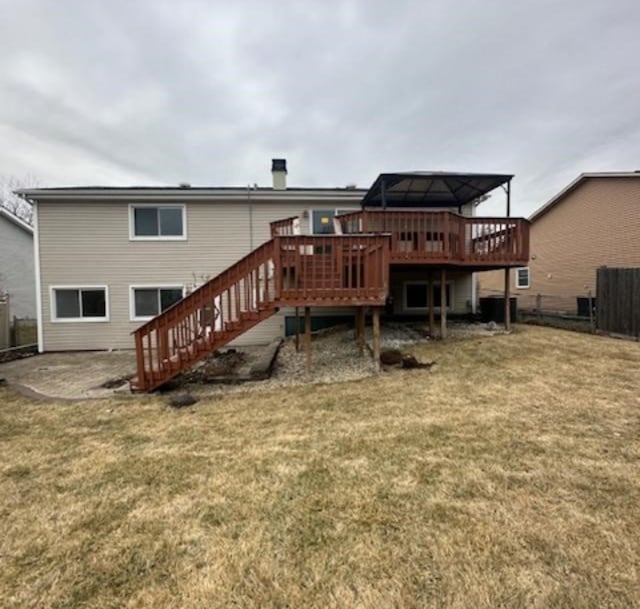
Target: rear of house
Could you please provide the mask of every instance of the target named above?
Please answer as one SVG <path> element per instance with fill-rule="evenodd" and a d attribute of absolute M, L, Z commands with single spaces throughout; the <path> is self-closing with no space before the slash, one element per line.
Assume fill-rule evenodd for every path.
<path fill-rule="evenodd" d="M 219 273 L 269 238 L 269 222 L 299 214 L 304 217 L 303 231 L 309 231 L 322 213 L 331 219 L 337 209 L 356 209 L 362 193 L 354 190 L 331 191 L 293 189 L 286 191 L 231 189 L 164 188 L 160 189 L 92 189 L 62 190 L 40 197 L 36 203 L 41 318 L 41 349 L 47 351 L 133 348 L 131 331 L 196 287 Z M 283 312 L 254 328 L 239 340 L 246 344 L 263 343 L 283 334 L 287 311 Z"/>
<path fill-rule="evenodd" d="M 640 173 L 584 173 L 530 217 L 531 256 L 529 266 L 512 270 L 512 290 L 520 308 L 533 309 L 540 305 L 543 310 L 573 314 L 577 314 L 577 299 L 596 295 L 596 271 L 601 266 L 640 267 Z M 491 296 L 503 293 L 504 277 L 502 272 L 479 273 L 479 296 Z"/>
<path fill-rule="evenodd" d="M 346 188 L 289 188 L 286 184 L 286 166 L 283 160 L 273 160 L 273 187 L 248 188 L 166 187 L 107 188 L 103 187 L 52 188 L 25 190 L 19 193 L 34 204 L 36 229 L 35 240 L 40 351 L 124 349 L 135 347 L 132 333 L 200 286 L 209 286 L 211 280 L 271 239 L 273 222 L 298 235 L 328 235 L 337 229 L 360 234 L 380 233 L 393 254 L 385 287 L 388 314 L 427 321 L 433 326 L 433 312 L 462 316 L 473 311 L 475 299 L 473 274 L 482 268 L 499 268 L 528 259 L 528 223 L 523 219 L 474 219 L 476 196 L 512 179 L 510 175 L 428 173 L 384 174 L 390 182 L 368 190 Z M 312 327 L 354 317 L 353 303 L 338 304 L 283 299 L 276 312 L 236 338 L 233 344 L 263 344 L 294 330 L 295 306 L 312 306 Z M 393 205 L 393 211 L 375 210 L 375 206 Z M 346 215 L 353 220 L 334 222 L 336 215 Z"/>

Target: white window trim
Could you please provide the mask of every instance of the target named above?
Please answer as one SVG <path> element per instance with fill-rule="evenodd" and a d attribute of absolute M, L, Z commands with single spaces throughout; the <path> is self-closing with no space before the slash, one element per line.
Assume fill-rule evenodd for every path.
<path fill-rule="evenodd" d="M 407 285 L 426 285 L 428 290 L 428 282 L 423 280 L 412 280 L 403 282 L 403 295 L 402 308 L 403 312 L 413 313 L 416 312 L 429 312 L 429 307 L 407 307 Z M 454 287 L 455 283 L 452 281 L 446 281 L 445 285 L 449 287 L 450 297 L 450 304 L 446 307 L 448 312 L 453 309 L 453 305 L 455 301 L 454 294 Z M 440 281 L 434 281 L 433 284 L 434 288 L 440 285 Z M 434 311 L 439 311 L 441 307 L 438 305 L 434 307 Z"/>
<path fill-rule="evenodd" d="M 530 267 L 526 266 L 524 267 L 519 267 L 514 270 L 515 274 L 515 285 L 516 289 L 530 289 L 530 276 L 531 274 Z M 519 280 L 519 271 L 526 270 L 527 272 L 527 281 L 526 285 L 520 285 Z"/>
<path fill-rule="evenodd" d="M 328 236 L 324 233 L 315 233 L 313 223 L 313 212 L 318 211 L 333 212 L 335 218 L 338 211 L 348 212 L 350 213 L 354 212 L 361 211 L 362 207 L 356 207 L 352 208 L 348 206 L 345 207 L 342 206 L 334 208 L 311 207 L 308 211 L 308 234 L 312 236 L 314 235 L 323 236 Z"/>
<path fill-rule="evenodd" d="M 173 283 L 156 283 L 152 284 L 141 284 L 129 285 L 129 315 L 130 321 L 147 321 L 153 318 L 155 316 L 135 316 L 135 305 L 134 290 L 139 289 L 178 289 L 182 291 L 183 298 L 186 294 L 186 286 L 184 285 Z"/>
<path fill-rule="evenodd" d="M 110 306 L 109 289 L 108 285 L 52 285 L 49 287 L 50 309 L 50 317 L 51 323 L 102 323 L 110 321 Z M 98 290 L 100 289 L 105 291 L 105 317 L 99 317 L 57 318 L 55 290 Z"/>
<path fill-rule="evenodd" d="M 187 240 L 187 222 L 186 205 L 181 203 L 132 203 L 128 205 L 129 225 L 129 241 L 183 241 Z M 182 222 L 183 234 L 180 236 L 135 236 L 134 208 L 163 208 L 180 208 L 182 211 Z"/>

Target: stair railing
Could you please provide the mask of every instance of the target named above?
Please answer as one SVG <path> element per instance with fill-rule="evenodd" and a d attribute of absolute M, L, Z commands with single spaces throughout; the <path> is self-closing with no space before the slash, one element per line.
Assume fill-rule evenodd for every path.
<path fill-rule="evenodd" d="M 274 264 L 275 240 L 270 240 L 160 314 L 133 331 L 137 355 L 137 389 L 148 390 L 158 386 L 179 372 L 187 368 L 212 350 L 216 344 L 222 343 L 243 330 L 243 326 L 253 325 L 263 312 L 274 309 L 274 303 L 279 296 Z"/>

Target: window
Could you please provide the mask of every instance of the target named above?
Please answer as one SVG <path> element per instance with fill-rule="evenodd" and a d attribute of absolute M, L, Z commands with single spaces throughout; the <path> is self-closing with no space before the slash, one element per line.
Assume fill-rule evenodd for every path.
<path fill-rule="evenodd" d="M 332 209 L 324 210 L 312 210 L 311 215 L 311 224 L 312 234 L 318 235 L 327 234 L 334 234 L 334 225 L 333 220 L 336 216 L 354 212 L 359 210 L 357 209 Z"/>
<path fill-rule="evenodd" d="M 183 298 L 184 290 L 182 286 L 154 287 L 143 287 L 131 287 L 131 308 L 130 315 L 132 320 L 145 320 L 154 317 L 174 304 Z"/>
<path fill-rule="evenodd" d="M 106 286 L 70 287 L 51 287 L 51 318 L 53 322 L 79 321 L 90 322 L 97 322 L 108 321 L 107 303 L 108 299 Z"/>
<path fill-rule="evenodd" d="M 185 205 L 130 205 L 130 238 L 137 240 L 181 240 L 186 238 Z"/>
<path fill-rule="evenodd" d="M 530 287 L 530 272 L 529 267 L 524 267 L 516 269 L 516 288 L 521 289 L 526 289 Z"/>
<path fill-rule="evenodd" d="M 425 310 L 429 308 L 428 299 L 428 284 L 425 282 L 409 282 L 404 284 L 405 292 L 404 306 L 405 310 Z M 434 307 L 439 309 L 440 305 L 441 291 L 439 283 L 434 283 Z M 451 307 L 451 283 L 445 285 L 446 292 L 445 296 L 447 309 Z"/>

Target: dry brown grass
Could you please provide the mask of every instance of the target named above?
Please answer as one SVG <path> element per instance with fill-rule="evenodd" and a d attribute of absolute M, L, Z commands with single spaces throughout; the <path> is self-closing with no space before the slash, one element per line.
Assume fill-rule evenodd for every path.
<path fill-rule="evenodd" d="M 191 410 L 171 411 L 158 398 L 74 404 L 39 404 L 0 389 L 0 605 L 13 608 L 128 607 L 359 607 L 557 607 L 630 607 L 640 605 L 640 344 L 540 328 L 522 328 L 513 335 L 421 346 L 416 354 L 439 362 L 431 372 L 392 372 L 372 380 L 251 395 L 240 394 L 201 403 Z"/>

